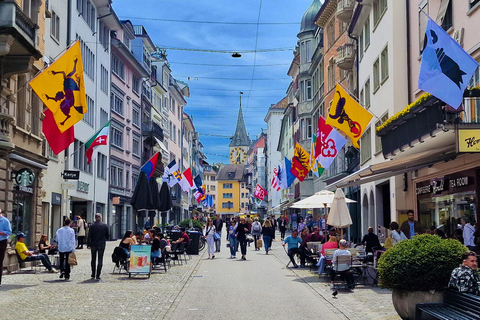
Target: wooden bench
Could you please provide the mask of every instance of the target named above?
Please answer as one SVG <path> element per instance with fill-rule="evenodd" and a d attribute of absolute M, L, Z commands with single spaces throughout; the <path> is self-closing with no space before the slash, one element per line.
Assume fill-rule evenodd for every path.
<path fill-rule="evenodd" d="M 464 293 L 449 289 L 445 291 L 443 303 L 436 303 L 416 304 L 415 319 L 420 320 L 422 319 L 422 314 L 427 314 L 437 319 L 448 320 L 446 319 L 467 320 L 476 320 L 480 319 L 480 297 L 472 294 Z"/>

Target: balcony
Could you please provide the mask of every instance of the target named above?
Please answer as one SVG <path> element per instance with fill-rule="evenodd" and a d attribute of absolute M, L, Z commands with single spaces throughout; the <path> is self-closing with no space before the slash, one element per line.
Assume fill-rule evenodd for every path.
<path fill-rule="evenodd" d="M 142 135 L 145 136 L 151 136 L 155 137 L 161 141 L 165 140 L 164 139 L 163 129 L 157 124 L 154 122 L 150 122 L 152 123 L 142 123 Z"/>
<path fill-rule="evenodd" d="M 337 8 L 336 15 L 338 19 L 344 22 L 349 22 L 352 16 L 354 8 L 355 2 L 354 0 L 338 0 L 337 4 Z"/>
<path fill-rule="evenodd" d="M 355 61 L 355 45 L 353 44 L 349 44 L 347 43 L 337 48 L 337 52 L 336 63 L 338 67 L 344 70 L 348 70 L 352 69 L 353 66 Z"/>
<path fill-rule="evenodd" d="M 0 113 L 0 155 L 3 155 L 3 152 L 9 152 L 14 148 L 14 144 L 11 141 L 10 133 L 11 123 L 12 123 L 14 119 L 15 118 L 7 113 L 1 112 Z"/>

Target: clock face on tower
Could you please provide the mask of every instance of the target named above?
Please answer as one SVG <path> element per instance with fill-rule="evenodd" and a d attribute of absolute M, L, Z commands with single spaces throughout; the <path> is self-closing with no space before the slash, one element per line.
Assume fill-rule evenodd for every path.
<path fill-rule="evenodd" d="M 235 147 L 230 150 L 230 156 L 229 154 L 230 162 L 233 164 L 241 164 L 245 163 L 247 155 L 244 149 L 240 147 Z"/>

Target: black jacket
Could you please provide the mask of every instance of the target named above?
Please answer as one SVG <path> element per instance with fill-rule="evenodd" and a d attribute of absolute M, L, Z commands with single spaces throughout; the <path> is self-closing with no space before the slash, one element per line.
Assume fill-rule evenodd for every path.
<path fill-rule="evenodd" d="M 274 235 L 275 231 L 273 227 L 263 227 L 262 230 L 262 234 L 266 236 L 268 236 L 272 238 L 274 238 Z"/>
<path fill-rule="evenodd" d="M 214 227 L 215 225 L 216 232 L 221 232 L 223 227 L 224 221 L 221 219 L 214 219 L 213 222 Z"/>
<path fill-rule="evenodd" d="M 108 226 L 104 223 L 100 221 L 96 221 L 91 225 L 89 229 L 87 243 L 87 247 L 104 247 L 106 246 L 106 242 L 109 238 L 109 231 Z"/>

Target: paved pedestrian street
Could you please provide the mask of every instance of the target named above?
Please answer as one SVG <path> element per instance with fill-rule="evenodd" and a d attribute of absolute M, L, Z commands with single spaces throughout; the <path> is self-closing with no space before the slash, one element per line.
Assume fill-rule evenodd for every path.
<path fill-rule="evenodd" d="M 0 301 L 1 319 L 175 319 L 292 319 L 298 316 L 319 319 L 398 319 L 392 305 L 390 291 L 370 286 L 359 286 L 352 292 L 340 292 L 334 299 L 326 278 L 321 278 L 307 268 L 303 269 L 285 268 L 288 259 L 279 241 L 274 242 L 273 250 L 266 256 L 264 250 L 254 251 L 253 243 L 247 253 L 247 261 L 229 259 L 230 253 L 223 243 L 221 252 L 212 260 L 207 259 L 206 250 L 188 260 L 187 264 L 172 266 L 166 274 L 162 271 L 154 271 L 149 279 L 144 276 L 129 277 L 125 274 L 112 274 L 113 266 L 110 255 L 118 241 L 107 243 L 101 282 L 90 280 L 90 250 L 77 250 L 78 266 L 74 266 L 69 283 L 59 279 L 59 275 L 42 271 L 35 274 L 23 271 L 4 275 L 3 285 L 0 289 Z"/>

